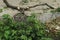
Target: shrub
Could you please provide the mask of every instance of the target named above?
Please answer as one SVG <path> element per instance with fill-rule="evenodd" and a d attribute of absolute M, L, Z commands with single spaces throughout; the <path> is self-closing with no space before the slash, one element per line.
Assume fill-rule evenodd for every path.
<path fill-rule="evenodd" d="M 4 19 L 0 20 L 0 40 L 48 40 L 49 39 L 47 35 L 46 37 L 46 32 L 45 29 L 46 31 L 46 26 L 42 23 L 38 21 L 35 17 L 36 16 L 31 16 L 27 17 L 26 22 L 20 21 L 22 22 L 18 22 L 14 21 L 15 20 L 8 15 L 7 14 L 3 15 L 2 19 L 3 18 Z"/>

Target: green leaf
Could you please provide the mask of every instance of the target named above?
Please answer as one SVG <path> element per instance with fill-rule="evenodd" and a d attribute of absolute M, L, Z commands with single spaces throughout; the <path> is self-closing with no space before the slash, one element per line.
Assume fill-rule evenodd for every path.
<path fill-rule="evenodd" d="M 13 36 L 18 32 L 16 30 L 12 30 L 12 36 Z"/>
<path fill-rule="evenodd" d="M 8 30 L 9 31 L 5 31 L 4 35 L 7 40 L 9 37 L 10 31 Z"/>
<path fill-rule="evenodd" d="M 27 40 L 27 36 L 23 35 L 21 37 L 22 40 Z"/>
<path fill-rule="evenodd" d="M 32 40 L 32 37 L 29 37 L 28 40 Z"/>

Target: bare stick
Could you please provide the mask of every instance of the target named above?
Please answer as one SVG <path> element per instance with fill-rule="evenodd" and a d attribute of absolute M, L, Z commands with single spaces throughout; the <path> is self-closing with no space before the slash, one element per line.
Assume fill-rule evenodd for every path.
<path fill-rule="evenodd" d="M 55 8 L 51 6 L 46 3 L 42 3 L 44 4 L 37 4 L 33 6 L 28 7 L 31 8 L 33 8 L 38 6 L 42 6 L 46 5 L 47 6 L 51 9 L 53 9 Z"/>
<path fill-rule="evenodd" d="M 45 5 L 52 9 L 53 9 L 55 8 L 51 6 L 46 3 L 45 4 Z"/>
<path fill-rule="evenodd" d="M 17 7 L 11 5 L 6 1 L 8 0 L 3 0 L 3 1 L 6 5 L 7 7 L 18 10 L 18 11 L 22 11 L 22 10 L 26 11 L 30 9 L 31 8 L 33 8 L 39 6 L 44 6 L 45 5 L 52 9 L 53 9 L 55 8 L 51 6 L 46 3 L 41 4 L 37 4 L 32 6 L 30 6 L 27 8 L 21 8 L 20 6 L 19 10 Z"/>

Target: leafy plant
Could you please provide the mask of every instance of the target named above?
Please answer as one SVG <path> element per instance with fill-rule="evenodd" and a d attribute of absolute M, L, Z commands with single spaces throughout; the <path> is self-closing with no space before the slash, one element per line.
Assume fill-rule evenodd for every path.
<path fill-rule="evenodd" d="M 18 22 L 14 21 L 15 20 L 8 15 L 6 14 L 1 17 L 4 19 L 0 20 L 0 39 L 3 40 L 50 40 L 46 34 L 46 33 L 45 29 L 46 31 L 46 26 L 35 18 L 35 16 L 30 16 L 26 18 L 26 22 L 20 21 L 22 22 Z"/>

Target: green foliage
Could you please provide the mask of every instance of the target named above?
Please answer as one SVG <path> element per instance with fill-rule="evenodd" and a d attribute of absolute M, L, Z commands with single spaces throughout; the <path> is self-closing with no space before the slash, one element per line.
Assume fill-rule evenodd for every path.
<path fill-rule="evenodd" d="M 54 11 L 59 12 L 60 12 L 60 8 L 59 7 Z"/>
<path fill-rule="evenodd" d="M 21 2 L 28 3 L 28 0 L 21 0 L 23 1 Z"/>
<path fill-rule="evenodd" d="M 4 9 L 7 9 L 9 7 L 5 6 Z"/>
<path fill-rule="evenodd" d="M 45 29 L 46 31 L 46 26 L 35 18 L 35 16 L 30 16 L 26 18 L 26 22 L 20 21 L 22 22 L 18 22 L 14 21 L 15 20 L 8 15 L 7 14 L 3 15 L 2 19 L 3 18 L 4 19 L 0 20 L 0 40 L 50 40 L 50 37 L 49 39 L 47 35 L 46 37 L 46 32 Z"/>
<path fill-rule="evenodd" d="M 41 38 L 41 40 L 54 40 L 51 38 L 43 38 L 45 37 Z"/>
<path fill-rule="evenodd" d="M 4 9 L 7 9 L 7 7 L 2 8 L 0 9 L 0 13 L 3 12 Z"/>
<path fill-rule="evenodd" d="M 0 9 L 0 13 L 3 12 L 3 9 Z"/>
<path fill-rule="evenodd" d="M 60 7 L 57 8 L 57 9 L 50 11 L 53 13 L 60 12 Z"/>

